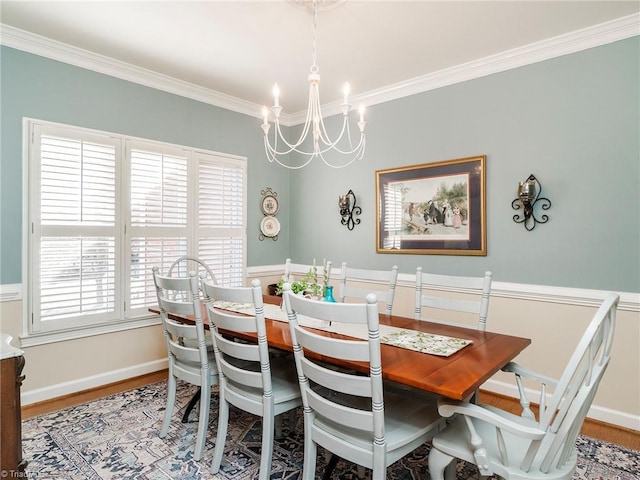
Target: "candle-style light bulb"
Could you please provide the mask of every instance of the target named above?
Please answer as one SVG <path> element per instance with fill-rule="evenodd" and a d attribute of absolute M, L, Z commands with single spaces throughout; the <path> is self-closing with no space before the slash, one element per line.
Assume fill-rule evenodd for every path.
<path fill-rule="evenodd" d="M 274 106 L 278 107 L 279 105 L 279 99 L 280 91 L 278 86 L 276 82 L 273 87 L 274 105 Z"/>
<path fill-rule="evenodd" d="M 364 105 L 360 105 L 359 109 L 360 117 L 360 122 L 364 122 L 364 115 L 365 109 Z"/>
<path fill-rule="evenodd" d="M 344 104 L 348 104 L 348 98 L 350 91 L 350 86 L 348 82 L 344 84 L 343 90 L 344 98 L 343 102 Z"/>

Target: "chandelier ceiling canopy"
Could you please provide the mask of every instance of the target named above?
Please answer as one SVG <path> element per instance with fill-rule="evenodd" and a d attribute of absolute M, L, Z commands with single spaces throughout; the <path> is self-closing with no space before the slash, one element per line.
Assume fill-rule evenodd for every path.
<path fill-rule="evenodd" d="M 280 115 L 282 108 L 279 102 L 280 91 L 277 83 L 273 87 L 273 95 L 274 99 L 272 109 L 274 129 L 272 141 L 268 138 L 271 125 L 269 121 L 269 110 L 263 106 L 263 126 L 265 151 L 270 162 L 275 162 L 284 167 L 291 169 L 299 169 L 305 167 L 315 158 L 319 158 L 327 165 L 333 168 L 342 168 L 363 157 L 365 149 L 365 132 L 364 107 L 360 105 L 357 125 L 361 135 L 356 145 L 351 138 L 349 115 L 351 108 L 349 101 L 350 87 L 346 82 L 343 89 L 343 101 L 341 105 L 342 115 L 342 126 L 336 139 L 332 141 L 329 137 L 322 114 L 319 89 L 320 77 L 316 51 L 317 15 L 319 7 L 330 8 L 343 3 L 347 0 L 313 0 L 311 4 L 313 23 L 312 63 L 308 77 L 309 89 L 309 98 L 306 119 L 299 138 L 294 143 L 290 143 L 283 134 L 280 125 Z M 327 160 L 324 155 L 331 150 L 347 157 L 345 161 L 337 163 Z M 294 156 L 300 156 L 303 160 L 298 164 L 291 164 L 289 155 Z M 307 7 L 310 2 L 301 0 L 292 0 L 295 5 Z"/>

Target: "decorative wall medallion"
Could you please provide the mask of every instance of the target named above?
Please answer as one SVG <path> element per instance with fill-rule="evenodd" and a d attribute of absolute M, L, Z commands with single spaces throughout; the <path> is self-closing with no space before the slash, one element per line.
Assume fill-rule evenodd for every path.
<path fill-rule="evenodd" d="M 276 241 L 280 228 L 280 224 L 278 220 L 275 216 L 265 216 L 261 222 L 260 227 L 262 234 L 261 236 L 266 237 L 272 238 Z"/>
<path fill-rule="evenodd" d="M 264 215 L 268 215 L 272 216 L 276 215 L 279 209 L 279 203 L 276 196 L 271 194 L 268 194 L 263 197 L 261 205 L 262 210 Z"/>
<path fill-rule="evenodd" d="M 261 191 L 262 198 L 260 204 L 263 215 L 265 215 L 260 224 L 260 234 L 258 238 L 262 241 L 267 237 L 277 241 L 278 234 L 280 230 L 280 223 L 275 216 L 279 210 L 279 202 L 277 198 L 277 193 L 273 191 L 270 187 L 268 187 Z"/>

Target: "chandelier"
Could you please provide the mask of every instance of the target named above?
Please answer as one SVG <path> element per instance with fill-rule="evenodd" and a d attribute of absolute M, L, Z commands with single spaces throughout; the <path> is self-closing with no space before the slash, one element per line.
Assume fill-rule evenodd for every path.
<path fill-rule="evenodd" d="M 365 132 L 364 107 L 360 105 L 359 112 L 360 116 L 357 124 L 360 131 L 360 139 L 355 147 L 352 141 L 349 123 L 349 113 L 352 106 L 349 102 L 350 84 L 345 83 L 343 91 L 343 101 L 340 106 L 342 111 L 342 127 L 338 136 L 335 140 L 331 141 L 326 130 L 321 110 L 319 91 L 320 76 L 316 53 L 317 7 L 317 1 L 313 0 L 312 10 L 313 22 L 313 61 L 308 78 L 309 86 L 309 98 L 306 119 L 299 138 L 295 143 L 289 143 L 282 133 L 280 125 L 280 114 L 282 110 L 279 101 L 279 89 L 276 83 L 273 88 L 274 103 L 271 108 L 274 118 L 273 144 L 269 139 L 269 131 L 271 126 L 269 122 L 269 112 L 267 107 L 263 107 L 263 126 L 265 151 L 270 162 L 275 162 L 288 169 L 300 169 L 309 164 L 314 158 L 318 157 L 327 165 L 333 168 L 342 168 L 363 157 L 365 149 Z M 332 150 L 342 155 L 351 156 L 344 162 L 337 165 L 325 159 L 324 154 Z M 285 162 L 284 157 L 292 153 L 301 155 L 304 160 L 298 166 Z M 303 145 L 309 149 L 304 151 Z"/>

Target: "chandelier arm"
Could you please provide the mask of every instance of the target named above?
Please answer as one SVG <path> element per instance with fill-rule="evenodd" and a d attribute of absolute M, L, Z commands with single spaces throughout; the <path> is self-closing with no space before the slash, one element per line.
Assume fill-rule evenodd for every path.
<path fill-rule="evenodd" d="M 343 150 L 334 144 L 330 146 L 321 153 L 324 153 L 332 149 L 341 154 L 346 155 L 350 155 L 355 153 L 359 151 L 365 141 L 365 134 L 362 132 L 357 146 L 353 147 L 351 139 L 349 134 L 349 150 Z"/>
<path fill-rule="evenodd" d="M 332 142 L 329 138 L 324 122 L 324 118 L 323 120 L 321 116 L 320 126 L 321 128 L 321 133 L 320 137 L 325 145 L 332 147 L 336 146 L 341 140 L 346 130 L 348 130 L 348 117 L 343 115 L 343 122 L 341 130 L 336 140 Z"/>
<path fill-rule="evenodd" d="M 295 152 L 305 155 L 313 155 L 317 153 L 325 153 L 333 149 L 339 153 L 345 155 L 349 155 L 356 152 L 365 139 L 364 133 L 361 133 L 358 145 L 354 148 L 350 133 L 350 129 L 347 118 L 345 118 L 340 136 L 333 142 L 331 142 L 321 136 L 322 141 L 326 148 L 311 152 L 304 151 L 298 148 L 303 142 L 309 130 L 309 122 L 305 122 L 305 127 L 297 143 L 291 145 L 285 138 L 280 128 L 279 122 L 275 122 L 274 137 L 274 147 L 269 142 L 269 147 L 274 155 L 284 155 Z M 338 144 L 344 135 L 346 130 L 349 142 L 349 150 L 344 150 L 338 147 Z M 278 151 L 277 147 L 278 137 L 287 145 L 288 150 Z M 324 123 L 321 121 L 320 124 L 324 130 Z M 326 130 L 323 131 L 326 135 Z"/>
<path fill-rule="evenodd" d="M 274 135 L 274 143 L 273 147 L 266 136 L 264 137 L 265 145 L 269 147 L 270 153 L 271 151 L 273 155 L 286 155 L 294 151 L 296 151 L 295 150 L 294 146 L 288 145 L 289 149 L 280 151 L 278 149 L 278 137 Z M 286 140 L 285 142 L 283 138 L 284 143 L 286 143 Z"/>
<path fill-rule="evenodd" d="M 339 165 L 333 164 L 326 160 L 323 155 L 325 152 L 312 153 L 295 150 L 297 152 L 309 158 L 302 164 L 297 166 L 292 166 L 281 161 L 265 140 L 265 151 L 270 162 L 275 162 L 288 169 L 301 169 L 308 165 L 315 156 L 319 156 L 326 165 L 334 169 L 343 168 L 349 165 L 355 161 L 363 158 L 366 145 L 362 140 L 354 152 L 354 156 L 347 162 Z"/>
<path fill-rule="evenodd" d="M 270 150 L 276 155 L 285 155 L 295 151 L 299 153 L 305 153 L 297 149 L 298 145 L 299 146 L 304 142 L 305 131 L 296 144 L 290 144 L 281 132 L 279 122 L 276 122 L 274 132 L 274 144 L 273 148 L 265 135 L 265 141 L 269 146 Z M 288 148 L 288 150 L 278 151 L 277 149 L 278 137 Z M 308 127 L 306 129 L 308 132 Z"/>
<path fill-rule="evenodd" d="M 298 166 L 294 166 L 286 164 L 279 160 L 278 156 L 274 155 L 272 150 L 265 139 L 265 152 L 269 161 L 271 162 L 275 162 L 285 168 L 293 170 L 303 168 L 309 164 L 313 158 L 313 156 L 311 156 L 302 164 Z"/>
<path fill-rule="evenodd" d="M 355 161 L 360 159 L 363 158 L 365 149 L 363 144 L 362 146 L 362 150 L 359 152 L 352 158 L 347 162 L 343 164 L 335 165 L 329 162 L 324 158 L 323 154 L 318 155 L 326 165 L 332 168 L 336 169 L 343 168 L 348 166 Z"/>
<path fill-rule="evenodd" d="M 320 138 L 323 144 L 328 148 L 319 150 L 319 151 L 323 153 L 335 148 L 339 153 L 348 155 L 354 153 L 358 148 L 353 149 L 353 144 L 350 133 L 349 120 L 349 115 L 343 115 L 343 120 L 341 130 L 337 138 L 333 141 L 330 140 L 324 121 L 319 100 L 319 85 L 317 88 L 318 95 L 315 100 L 316 102 L 317 114 L 319 118 Z M 345 130 L 347 134 L 349 150 L 343 150 L 337 146 L 344 136 Z M 361 138 L 362 140 L 362 133 Z"/>
<path fill-rule="evenodd" d="M 298 150 L 297 149 L 304 141 L 309 132 L 311 115 L 311 96 L 310 96 L 308 109 L 307 112 L 307 116 L 303 130 L 300 135 L 296 143 L 292 144 L 288 142 L 286 138 L 282 133 L 280 126 L 279 120 L 277 118 L 275 122 L 274 135 L 274 145 L 273 149 L 275 154 L 287 154 L 293 151 L 300 153 L 305 153 Z M 286 144 L 289 150 L 281 152 L 277 152 L 277 142 L 278 136 L 282 142 Z"/>

